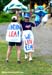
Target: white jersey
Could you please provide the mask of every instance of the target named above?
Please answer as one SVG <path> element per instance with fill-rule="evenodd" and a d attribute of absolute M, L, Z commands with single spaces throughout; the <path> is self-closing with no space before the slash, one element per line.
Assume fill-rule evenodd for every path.
<path fill-rule="evenodd" d="M 22 38 L 22 27 L 19 23 L 15 22 L 13 22 L 9 24 L 6 35 L 6 41 L 11 42 L 21 42 Z"/>

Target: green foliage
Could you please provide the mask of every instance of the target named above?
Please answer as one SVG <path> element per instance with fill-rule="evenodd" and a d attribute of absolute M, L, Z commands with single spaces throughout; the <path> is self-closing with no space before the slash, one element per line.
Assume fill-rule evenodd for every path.
<path fill-rule="evenodd" d="M 30 2 L 30 0 L 18 0 L 21 2 L 25 5 L 28 5 Z"/>
<path fill-rule="evenodd" d="M 4 6 L 8 4 L 11 0 L 3 0 L 3 2 Z"/>
<path fill-rule="evenodd" d="M 24 5 L 28 5 L 30 2 L 30 0 L 24 0 L 23 3 Z"/>
<path fill-rule="evenodd" d="M 11 14 L 3 12 L 0 14 L 0 23 L 5 22 L 10 22 L 11 21 L 11 17 L 15 14 Z"/>
<path fill-rule="evenodd" d="M 2 11 L 4 6 L 3 3 L 0 2 L 0 13 Z"/>
<path fill-rule="evenodd" d="M 4 6 L 8 4 L 11 0 L 2 0 L 4 1 L 0 1 L 0 12 L 3 10 Z"/>

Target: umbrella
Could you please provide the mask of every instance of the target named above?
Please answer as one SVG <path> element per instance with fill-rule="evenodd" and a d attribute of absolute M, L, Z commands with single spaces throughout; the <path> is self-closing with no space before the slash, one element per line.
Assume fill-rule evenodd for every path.
<path fill-rule="evenodd" d="M 21 6 L 13 5 L 15 6 L 13 6 L 8 9 L 13 10 L 15 9 L 16 10 L 21 10 Z"/>
<path fill-rule="evenodd" d="M 21 9 L 24 8 L 22 9 L 26 8 L 20 1 L 16 0 L 12 0 L 9 4 L 4 7 L 3 11 L 7 12 L 11 10 L 9 9 L 15 9 L 13 8 L 17 9 Z"/>
<path fill-rule="evenodd" d="M 14 9 L 18 10 L 16 9 L 27 10 L 27 7 L 22 4 L 21 6 L 15 5 L 9 8 L 10 10 Z"/>
<path fill-rule="evenodd" d="M 22 3 L 22 10 L 27 10 L 28 8 L 24 5 Z"/>

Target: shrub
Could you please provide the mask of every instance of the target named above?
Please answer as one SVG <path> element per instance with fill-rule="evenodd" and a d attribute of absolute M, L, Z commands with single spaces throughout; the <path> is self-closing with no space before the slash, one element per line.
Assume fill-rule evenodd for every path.
<path fill-rule="evenodd" d="M 10 22 L 11 20 L 12 15 L 13 15 L 15 14 L 11 14 L 3 12 L 0 14 L 0 23 L 5 22 Z"/>

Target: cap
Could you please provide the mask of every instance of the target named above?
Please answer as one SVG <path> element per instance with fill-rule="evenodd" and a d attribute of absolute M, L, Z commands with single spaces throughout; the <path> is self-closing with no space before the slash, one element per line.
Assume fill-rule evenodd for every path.
<path fill-rule="evenodd" d="M 25 13 L 24 18 L 30 18 L 30 14 L 29 13 Z"/>
<path fill-rule="evenodd" d="M 12 16 L 11 20 L 12 19 L 13 21 L 13 19 L 17 20 L 17 17 L 16 16 Z"/>

